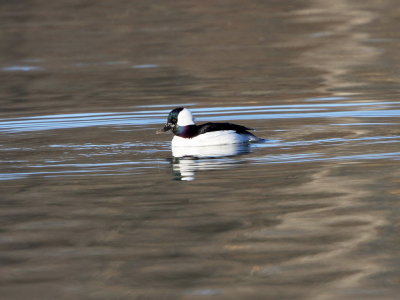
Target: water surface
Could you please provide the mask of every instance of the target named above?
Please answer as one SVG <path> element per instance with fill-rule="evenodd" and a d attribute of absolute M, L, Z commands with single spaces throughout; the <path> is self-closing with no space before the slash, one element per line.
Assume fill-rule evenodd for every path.
<path fill-rule="evenodd" d="M 349 1 L 252 2 L 177 1 L 173 3 L 128 1 L 85 3 L 78 1 L 58 1 L 54 3 L 39 1 L 1 3 L 0 90 L 0 186 L 1 191 L 0 272 L 0 292 L 5 299 L 395 299 L 399 293 L 399 178 L 400 162 L 399 39 L 396 1 L 353 3 Z M 171 135 L 155 135 L 164 122 L 169 111 L 179 106 L 189 107 L 199 122 L 228 121 L 254 128 L 256 135 L 268 141 L 247 146 L 175 150 L 170 147 Z"/>

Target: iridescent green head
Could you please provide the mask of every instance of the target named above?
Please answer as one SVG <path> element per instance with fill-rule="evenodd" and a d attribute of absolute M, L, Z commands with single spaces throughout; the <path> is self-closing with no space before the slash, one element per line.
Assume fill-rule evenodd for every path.
<path fill-rule="evenodd" d="M 175 133 L 177 132 L 179 127 L 191 125 L 195 125 L 193 117 L 191 113 L 188 109 L 181 107 L 172 110 L 169 114 L 167 120 L 167 122 L 163 128 L 158 132 L 166 132 L 170 130 L 171 130 Z"/>

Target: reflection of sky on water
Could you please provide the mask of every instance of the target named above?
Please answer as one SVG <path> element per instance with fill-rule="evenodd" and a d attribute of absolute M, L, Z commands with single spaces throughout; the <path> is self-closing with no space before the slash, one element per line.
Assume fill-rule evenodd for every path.
<path fill-rule="evenodd" d="M 236 107 L 216 107 L 212 108 L 192 109 L 198 121 L 214 121 L 257 120 L 284 119 L 315 118 L 343 118 L 347 117 L 356 118 L 371 118 L 400 117 L 399 103 L 395 102 L 349 102 L 345 103 L 332 103 L 289 105 L 262 106 Z M 0 131 L 5 132 L 22 132 L 86 127 L 99 126 L 136 126 L 158 124 L 163 124 L 168 114 L 169 110 L 158 110 L 126 112 L 84 113 L 49 115 L 17 118 L 5 119 L 0 119 Z M 176 104 L 169 107 L 177 107 L 181 105 Z"/>
<path fill-rule="evenodd" d="M 328 161 L 357 161 L 368 160 L 389 159 L 400 160 L 400 152 L 392 152 L 388 153 L 372 153 L 349 155 L 341 155 L 329 157 L 322 153 L 309 153 L 287 154 L 269 155 L 247 159 L 251 162 L 264 164 L 269 163 L 303 163 L 307 162 Z"/>
<path fill-rule="evenodd" d="M 45 70 L 44 68 L 39 66 L 23 65 L 13 65 L 15 66 L 11 66 L 0 68 L 1 71 L 8 72 L 25 72 L 36 71 L 40 71 Z"/>
<path fill-rule="evenodd" d="M 16 65 L 7 66 L 3 67 L 0 67 L 0 71 L 7 72 L 23 72 L 42 71 L 47 69 L 43 66 L 33 65 L 28 65 L 18 64 Z M 108 66 L 123 65 L 127 65 L 131 62 L 123 60 L 125 61 L 110 61 L 88 62 L 82 62 L 72 63 L 71 66 L 80 68 L 83 67 L 89 67 Z M 148 69 L 157 68 L 161 67 L 157 64 L 139 64 L 135 65 L 131 65 L 130 68 L 135 69 Z M 34 63 L 41 61 L 39 60 L 24 60 L 26 61 L 30 61 Z"/>

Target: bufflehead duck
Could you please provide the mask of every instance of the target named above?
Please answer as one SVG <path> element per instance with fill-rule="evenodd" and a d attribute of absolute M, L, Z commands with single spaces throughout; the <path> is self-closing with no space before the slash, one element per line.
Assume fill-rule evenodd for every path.
<path fill-rule="evenodd" d="M 172 140 L 172 146 L 177 147 L 182 146 L 186 147 L 201 146 L 209 146 L 229 144 L 237 144 L 264 141 L 248 131 L 252 129 L 240 125 L 229 123 L 211 123 L 211 122 L 199 125 L 196 125 L 192 114 L 188 109 L 181 107 L 172 110 L 169 114 L 165 126 L 158 133 L 166 132 L 172 130 L 175 136 Z"/>

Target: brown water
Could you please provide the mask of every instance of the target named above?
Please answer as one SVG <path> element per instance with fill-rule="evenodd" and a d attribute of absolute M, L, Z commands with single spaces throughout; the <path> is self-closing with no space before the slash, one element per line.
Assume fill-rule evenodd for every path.
<path fill-rule="evenodd" d="M 269 1 L 2 1 L 0 12 L 0 154 L 0 223 L 0 299 L 397 299 L 400 291 L 399 231 L 400 159 L 400 27 L 398 1 Z M 236 155 L 218 154 L 184 158 L 172 157 L 169 135 L 155 135 L 171 109 L 178 106 L 190 107 L 200 121 L 230 121 L 257 129 L 256 134 L 269 141 L 238 149 Z"/>

